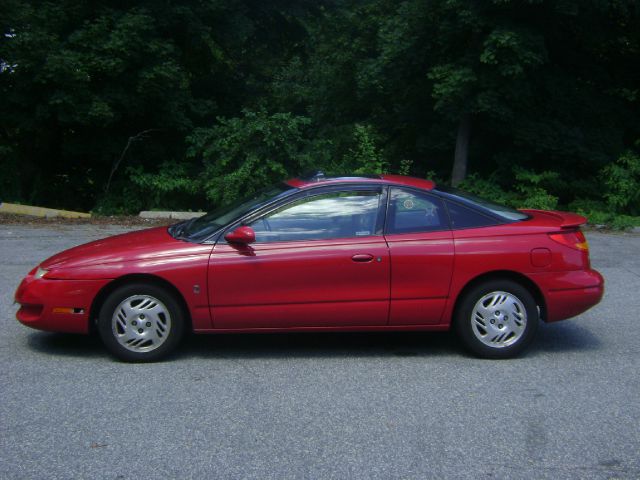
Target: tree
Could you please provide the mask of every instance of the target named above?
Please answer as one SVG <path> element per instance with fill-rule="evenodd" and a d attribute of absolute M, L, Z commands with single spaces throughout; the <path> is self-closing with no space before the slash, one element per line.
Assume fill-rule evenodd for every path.
<path fill-rule="evenodd" d="M 193 208 L 206 197 L 196 189 L 206 184 L 209 199 L 223 202 L 257 186 L 241 171 L 256 171 L 263 180 L 297 173 L 306 166 L 338 172 L 373 170 L 401 171 L 421 176 L 430 172 L 457 185 L 469 173 L 489 178 L 500 187 L 513 190 L 523 178 L 541 178 L 536 186 L 566 205 L 576 197 L 603 197 L 597 176 L 640 137 L 640 15 L 636 1 L 446 0 L 362 0 L 194 2 L 39 2 L 7 0 L 0 46 L 0 90 L 5 100 L 0 115 L 0 168 L 17 174 L 0 178 L 3 197 L 55 206 L 121 211 L 172 203 Z M 292 145 L 265 143 L 279 130 Z M 169 181 L 171 172 L 179 172 L 180 181 Z M 103 192 L 112 171 L 108 196 Z"/>
<path fill-rule="evenodd" d="M 295 37 L 295 20 L 281 13 L 282 3 L 250 1 L 230 5 L 222 0 L 198 3 L 165 4 L 147 1 L 128 3 L 104 1 L 96 2 L 47 2 L 11 1 L 4 25 L 5 37 L 0 50 L 3 65 L 15 65 L 0 72 L 0 86 L 5 102 L 0 113 L 2 166 L 15 167 L 17 178 L 10 194 L 18 200 L 83 209 L 92 208 L 101 196 L 113 165 L 117 162 L 129 138 L 144 130 L 150 133 L 130 146 L 122 163 L 152 170 L 167 161 L 185 162 L 185 139 L 195 128 L 209 124 L 218 116 L 236 116 L 248 99 L 258 95 L 277 60 L 271 53 Z M 112 200 L 117 202 L 118 189 L 129 184 L 120 167 L 113 177 Z"/>

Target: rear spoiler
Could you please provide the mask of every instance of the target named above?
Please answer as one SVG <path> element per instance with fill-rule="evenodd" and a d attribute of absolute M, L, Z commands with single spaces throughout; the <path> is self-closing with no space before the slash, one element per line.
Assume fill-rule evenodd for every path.
<path fill-rule="evenodd" d="M 587 223 L 587 218 L 583 216 L 570 212 L 556 211 L 540 210 L 528 209 L 524 211 L 526 212 L 528 211 L 533 212 L 540 213 L 552 216 L 558 219 L 560 228 L 567 229 L 576 228 Z"/>

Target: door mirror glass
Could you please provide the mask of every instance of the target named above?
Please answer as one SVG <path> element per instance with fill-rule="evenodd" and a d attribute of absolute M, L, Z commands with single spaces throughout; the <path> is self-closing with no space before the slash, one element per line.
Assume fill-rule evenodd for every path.
<path fill-rule="evenodd" d="M 255 242 L 255 232 L 251 227 L 247 226 L 240 226 L 225 235 L 225 240 L 230 243 L 241 244 L 249 244 Z"/>

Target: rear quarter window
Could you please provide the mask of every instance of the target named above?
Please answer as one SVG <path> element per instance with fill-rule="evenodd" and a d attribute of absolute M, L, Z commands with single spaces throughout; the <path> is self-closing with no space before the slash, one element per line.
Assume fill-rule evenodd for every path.
<path fill-rule="evenodd" d="M 451 201 L 446 201 L 446 204 L 450 219 L 452 229 L 458 229 L 475 228 L 496 225 L 500 223 L 498 221 L 473 209 Z"/>
<path fill-rule="evenodd" d="M 386 229 L 386 233 L 395 234 L 425 232 L 449 229 L 447 216 L 441 199 L 435 196 L 419 192 L 411 191 L 393 187 L 390 192 L 390 199 L 388 216 Z"/>

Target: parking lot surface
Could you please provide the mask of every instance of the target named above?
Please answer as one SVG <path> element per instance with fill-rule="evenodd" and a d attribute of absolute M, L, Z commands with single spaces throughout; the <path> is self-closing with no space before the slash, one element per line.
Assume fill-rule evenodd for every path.
<path fill-rule="evenodd" d="M 176 356 L 162 363 L 139 365 L 119 363 L 109 357 L 97 338 L 32 331 L 16 322 L 13 294 L 21 278 L 43 259 L 63 249 L 122 231 L 124 227 L 81 225 L 0 225 L 0 479 L 57 478 L 125 479 L 146 478 L 284 479 L 569 478 L 593 479 L 640 478 L 640 235 L 588 233 L 594 267 L 605 276 L 607 290 L 603 302 L 577 319 L 541 326 L 536 342 L 524 357 L 505 361 L 478 360 L 464 353 L 449 333 L 237 335 L 189 337 Z"/>

